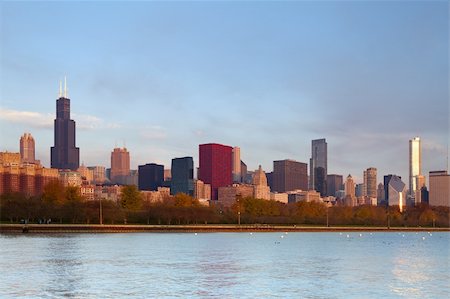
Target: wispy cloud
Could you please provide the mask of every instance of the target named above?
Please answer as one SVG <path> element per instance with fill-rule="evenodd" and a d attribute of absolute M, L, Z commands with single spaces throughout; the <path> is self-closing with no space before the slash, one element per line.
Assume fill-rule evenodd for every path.
<path fill-rule="evenodd" d="M 52 129 L 55 116 L 49 113 L 43 113 L 28 111 L 22 111 L 4 108 L 0 106 L 0 119 L 10 122 L 24 125 L 40 129 Z M 73 114 L 73 119 L 75 119 L 77 123 L 77 127 L 82 130 L 109 129 L 113 129 L 121 127 L 119 124 L 106 122 L 102 119 L 95 116 L 89 115 L 83 115 Z"/>

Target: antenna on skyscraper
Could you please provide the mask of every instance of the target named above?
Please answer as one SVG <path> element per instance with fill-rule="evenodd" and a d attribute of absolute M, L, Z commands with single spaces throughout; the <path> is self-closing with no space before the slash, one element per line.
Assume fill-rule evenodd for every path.
<path fill-rule="evenodd" d="M 67 82 L 66 77 L 66 75 L 64 78 L 64 97 L 67 98 L 68 98 Z"/>
<path fill-rule="evenodd" d="M 60 78 L 59 83 L 59 89 L 58 98 L 61 98 L 62 96 L 62 82 Z"/>

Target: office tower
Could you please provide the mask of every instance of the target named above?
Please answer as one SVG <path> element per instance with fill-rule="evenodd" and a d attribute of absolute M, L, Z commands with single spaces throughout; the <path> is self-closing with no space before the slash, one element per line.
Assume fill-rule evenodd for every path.
<path fill-rule="evenodd" d="M 240 152 L 240 148 L 238 147 L 234 147 L 232 150 L 232 166 L 233 182 L 238 183 L 239 183 L 242 181 L 241 174 L 241 165 Z"/>
<path fill-rule="evenodd" d="M 126 185 L 126 178 L 130 173 L 130 154 L 126 148 L 114 148 L 111 154 L 111 162 L 110 179 L 112 183 L 117 184 Z"/>
<path fill-rule="evenodd" d="M 363 195 L 366 196 L 373 198 L 377 198 L 377 169 L 373 167 L 371 167 L 364 171 L 364 190 Z"/>
<path fill-rule="evenodd" d="M 330 196 L 336 196 L 336 192 L 337 192 L 340 190 L 342 190 L 343 182 L 343 176 L 341 175 L 333 174 L 329 174 L 331 175 L 327 175 L 327 195 Z"/>
<path fill-rule="evenodd" d="M 232 184 L 232 147 L 220 144 L 211 143 L 209 144 L 203 144 L 199 145 L 199 175 L 198 179 L 203 181 L 205 183 L 211 185 L 211 200 L 218 200 L 218 188 L 228 186 Z"/>
<path fill-rule="evenodd" d="M 105 182 L 106 178 L 106 171 L 105 167 L 101 166 L 91 166 L 87 168 L 93 172 L 93 182 L 96 184 L 102 184 Z"/>
<path fill-rule="evenodd" d="M 273 192 L 284 192 L 296 190 L 307 190 L 308 188 L 307 163 L 304 163 L 286 159 L 286 160 L 273 161 Z"/>
<path fill-rule="evenodd" d="M 51 168 L 76 170 L 79 166 L 79 148 L 75 146 L 76 144 L 76 126 L 75 121 L 70 119 L 70 100 L 67 94 L 67 85 L 65 80 L 64 93 L 63 95 L 61 83 L 60 81 L 59 99 L 57 99 L 56 112 L 56 118 L 54 121 L 54 145 L 51 149 Z"/>
<path fill-rule="evenodd" d="M 247 176 L 247 166 L 241 159 L 240 163 L 241 171 L 241 182 L 244 182 L 244 180 Z"/>
<path fill-rule="evenodd" d="M 350 196 L 354 197 L 356 194 L 356 187 L 353 179 L 351 175 L 349 174 L 346 179 L 345 186 L 345 194 L 346 196 Z"/>
<path fill-rule="evenodd" d="M 437 206 L 450 207 L 450 175 L 445 171 L 429 171 L 429 193 L 428 198 L 430 206 Z"/>
<path fill-rule="evenodd" d="M 425 187 L 426 187 L 426 179 L 424 175 L 417 175 L 415 178 L 416 183 L 415 202 L 417 204 L 423 203 L 422 202 L 422 188 Z"/>
<path fill-rule="evenodd" d="M 325 196 L 327 193 L 327 146 L 326 139 L 318 139 L 316 140 L 312 140 L 311 156 L 310 163 L 310 178 L 309 176 L 310 189 L 320 192 L 321 196 Z"/>
<path fill-rule="evenodd" d="M 362 183 L 358 184 L 355 184 L 355 196 L 358 197 L 359 197 L 363 196 L 364 190 L 364 184 Z"/>
<path fill-rule="evenodd" d="M 406 205 L 406 185 L 399 176 L 390 174 L 385 176 L 384 177 L 385 203 L 389 206 L 398 206 L 401 213 Z"/>
<path fill-rule="evenodd" d="M 172 159 L 171 168 L 171 175 L 170 194 L 175 195 L 179 193 L 184 193 L 193 197 L 194 193 L 194 183 L 193 179 L 194 165 L 192 157 L 184 157 L 182 158 L 178 158 Z"/>
<path fill-rule="evenodd" d="M 379 183 L 377 189 L 377 205 L 380 206 L 384 206 L 386 205 L 385 200 L 385 194 L 384 187 L 383 183 Z"/>
<path fill-rule="evenodd" d="M 30 133 L 24 133 L 24 134 L 20 139 L 20 152 L 21 162 L 24 163 L 35 163 L 35 143 L 34 139 Z"/>
<path fill-rule="evenodd" d="M 419 136 L 409 140 L 409 195 L 412 200 L 414 204 L 419 204 L 420 201 L 415 200 L 415 194 L 418 189 L 420 192 L 420 187 L 417 186 L 416 181 L 416 177 L 421 175 L 421 142 Z"/>
<path fill-rule="evenodd" d="M 153 163 L 147 164 L 138 166 L 138 189 L 140 190 L 153 191 L 157 191 L 159 186 L 160 188 L 163 184 L 164 180 L 164 166 Z"/>
<path fill-rule="evenodd" d="M 269 189 L 273 190 L 273 172 L 268 172 L 266 173 L 267 185 L 271 188 Z"/>

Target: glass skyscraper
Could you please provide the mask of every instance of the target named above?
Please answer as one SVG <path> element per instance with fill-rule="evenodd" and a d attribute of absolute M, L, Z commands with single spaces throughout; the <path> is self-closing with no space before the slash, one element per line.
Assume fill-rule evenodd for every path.
<path fill-rule="evenodd" d="M 193 158 L 191 157 L 184 157 L 182 158 L 178 158 L 172 159 L 171 168 L 171 181 L 170 192 L 173 196 L 179 193 L 184 193 L 193 197 L 194 193 L 194 189 L 193 172 L 194 171 Z"/>
<path fill-rule="evenodd" d="M 320 192 L 321 196 L 325 196 L 327 193 L 327 144 L 326 139 L 319 139 L 315 140 L 312 140 L 311 154 L 310 165 L 310 181 L 309 188 Z"/>

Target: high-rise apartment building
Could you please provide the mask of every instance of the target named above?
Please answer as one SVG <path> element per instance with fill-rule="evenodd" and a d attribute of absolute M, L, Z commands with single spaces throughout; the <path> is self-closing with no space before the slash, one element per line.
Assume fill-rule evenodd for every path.
<path fill-rule="evenodd" d="M 34 163 L 36 162 L 35 157 L 35 141 L 31 134 L 29 133 L 24 133 L 24 134 L 20 139 L 20 152 L 21 162 L 24 163 Z"/>
<path fill-rule="evenodd" d="M 284 192 L 296 190 L 308 190 L 307 164 L 293 160 L 286 159 L 286 160 L 273 161 L 273 192 Z"/>
<path fill-rule="evenodd" d="M 164 166 L 153 163 L 143 165 L 139 165 L 138 170 L 138 189 L 148 191 L 157 191 L 159 187 L 163 186 L 164 178 Z"/>
<path fill-rule="evenodd" d="M 211 200 L 218 200 L 218 188 L 228 186 L 232 184 L 232 147 L 225 145 L 213 143 L 203 144 L 199 145 L 199 174 L 198 179 L 211 186 Z"/>
<path fill-rule="evenodd" d="M 450 207 L 450 175 L 445 171 L 430 171 L 429 174 L 429 198 L 428 198 L 430 206 L 439 206 Z"/>
<path fill-rule="evenodd" d="M 326 139 L 319 139 L 315 140 L 312 140 L 311 154 L 310 165 L 310 178 L 309 182 L 310 184 L 309 188 L 320 192 L 321 196 L 325 196 L 327 193 L 327 144 Z"/>
<path fill-rule="evenodd" d="M 126 179 L 130 174 L 130 154 L 126 148 L 114 148 L 111 154 L 111 162 L 110 179 L 112 183 L 126 185 Z"/>
<path fill-rule="evenodd" d="M 419 137 L 415 137 L 409 141 L 409 196 L 414 204 L 420 204 L 420 201 L 418 202 L 415 197 L 416 192 L 422 188 L 417 186 L 417 176 L 421 176 L 421 163 L 422 165 L 421 156 L 421 141 Z"/>
<path fill-rule="evenodd" d="M 367 196 L 373 198 L 377 198 L 377 169 L 373 167 L 371 167 L 364 171 L 363 175 L 364 179 L 364 189 L 363 196 Z"/>
<path fill-rule="evenodd" d="M 330 196 L 336 196 L 336 193 L 340 190 L 342 190 L 343 182 L 343 176 L 341 175 L 333 174 L 329 174 L 331 175 L 327 175 L 327 195 Z"/>
<path fill-rule="evenodd" d="M 233 182 L 238 183 L 239 183 L 242 181 L 241 172 L 241 167 L 240 148 L 238 147 L 234 147 L 232 150 L 232 166 Z"/>
<path fill-rule="evenodd" d="M 178 158 L 172 159 L 171 168 L 171 180 L 170 191 L 171 195 L 175 195 L 179 193 L 184 193 L 191 196 L 194 196 L 194 183 L 193 176 L 194 168 L 193 157 L 184 157 L 182 158 Z"/>
<path fill-rule="evenodd" d="M 51 149 L 51 168 L 76 170 L 79 166 L 79 149 L 76 145 L 76 138 L 75 121 L 70 119 L 70 100 L 67 94 L 67 85 L 65 81 L 64 95 L 62 91 L 61 81 L 60 83 L 59 98 L 57 99 L 56 112 L 56 118 L 54 121 L 54 145 Z"/>

